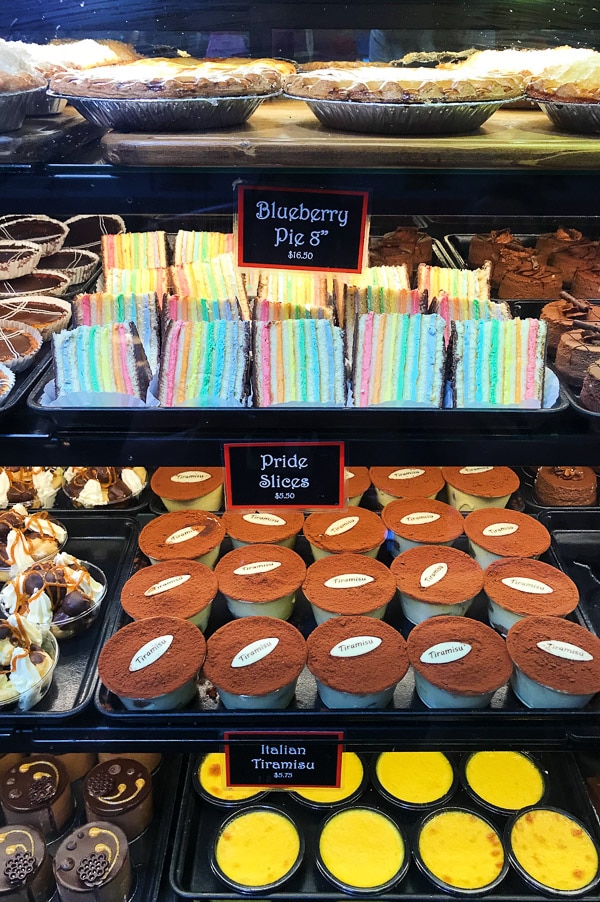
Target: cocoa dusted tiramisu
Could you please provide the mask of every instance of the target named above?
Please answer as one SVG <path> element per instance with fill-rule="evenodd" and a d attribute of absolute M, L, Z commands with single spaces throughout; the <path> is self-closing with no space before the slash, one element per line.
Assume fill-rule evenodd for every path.
<path fill-rule="evenodd" d="M 121 604 L 126 613 L 134 620 L 141 620 L 163 614 L 191 621 L 204 632 L 207 625 L 213 600 L 218 590 L 217 578 L 211 569 L 200 563 L 183 559 L 175 559 L 140 569 L 124 584 L 121 594 Z"/>
<path fill-rule="evenodd" d="M 474 598 L 483 588 L 483 572 L 479 564 L 464 552 L 451 547 L 421 545 L 408 550 L 397 556 L 392 563 L 391 570 L 398 586 L 403 613 L 410 622 L 415 624 L 432 617 L 443 615 L 465 615 Z"/>
<path fill-rule="evenodd" d="M 550 548 L 551 536 L 547 529 L 536 519 L 526 514 L 511 510 L 480 509 L 472 512 L 465 518 L 465 532 L 468 537 L 471 550 L 479 564 L 484 569 L 495 560 L 508 557 L 518 557 L 537 558 Z"/>
<path fill-rule="evenodd" d="M 346 504 L 349 506 L 356 506 L 360 505 L 363 495 L 371 487 L 371 481 L 368 468 L 363 466 L 354 466 L 350 467 L 346 467 L 344 472 L 345 476 L 344 489 Z"/>
<path fill-rule="evenodd" d="M 197 467 L 193 468 L 175 467 L 161 467 L 156 470 L 151 479 L 151 487 L 154 493 L 159 496 L 168 511 L 191 509 L 211 511 L 217 511 L 223 508 L 223 491 L 224 467 Z"/>
<path fill-rule="evenodd" d="M 255 544 L 271 544 L 280 545 L 294 549 L 296 538 L 304 523 L 304 515 L 299 511 L 286 508 L 278 508 L 273 510 L 264 509 L 244 512 L 232 511 L 225 511 L 222 517 L 222 521 L 227 533 L 230 537 L 234 548 Z"/>
<path fill-rule="evenodd" d="M 302 584 L 306 574 L 306 567 L 301 557 L 289 548 L 265 544 L 257 544 L 235 549 L 224 556 L 215 568 L 219 589 L 225 597 L 230 612 L 236 617 L 263 615 L 286 620 L 290 617 L 294 606 L 296 593 Z"/>
<path fill-rule="evenodd" d="M 390 503 L 382 510 L 382 519 L 385 525 L 395 536 L 387 543 L 393 556 L 418 545 L 451 545 L 463 532 L 463 518 L 459 512 L 449 505 L 439 501 L 420 498 L 416 499 L 399 499 Z"/>
<path fill-rule="evenodd" d="M 515 472 L 507 466 L 482 466 L 442 467 L 442 475 L 446 482 L 448 498 L 450 505 L 463 513 L 487 507 L 502 508 L 506 507 L 512 493 L 518 490 L 520 485 L 519 478 Z"/>
<path fill-rule="evenodd" d="M 152 520 L 142 529 L 139 538 L 139 549 L 154 563 L 182 558 L 194 560 L 204 564 L 212 569 L 216 562 L 225 533 L 225 529 L 220 518 L 209 512 L 190 510 L 167 513 Z"/>
<path fill-rule="evenodd" d="M 369 472 L 371 480 L 375 488 L 379 503 L 383 506 L 398 498 L 428 497 L 433 500 L 444 487 L 444 481 L 439 467 L 371 467 Z"/>
<path fill-rule="evenodd" d="M 303 532 L 310 545 L 315 561 L 326 556 L 345 552 L 363 554 L 375 558 L 385 539 L 386 531 L 380 517 L 373 512 L 360 507 L 352 507 L 333 512 L 311 514 L 304 523 Z"/>
<path fill-rule="evenodd" d="M 383 618 L 388 604 L 394 596 L 396 589 L 395 579 L 385 565 L 365 555 L 348 553 L 343 553 L 322 558 L 309 565 L 303 587 L 303 591 L 310 603 L 317 623 L 321 623 L 328 619 L 344 615 L 361 615 L 379 619 Z"/>

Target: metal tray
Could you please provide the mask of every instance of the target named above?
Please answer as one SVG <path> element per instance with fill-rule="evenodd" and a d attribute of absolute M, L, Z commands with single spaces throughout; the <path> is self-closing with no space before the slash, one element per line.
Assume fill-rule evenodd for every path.
<path fill-rule="evenodd" d="M 27 397 L 34 384 L 39 378 L 45 374 L 49 367 L 51 358 L 49 343 L 44 343 L 41 348 L 34 362 L 27 370 L 15 374 L 15 384 L 6 401 L 0 405 L 0 420 L 9 412 L 13 411 L 17 404 Z"/>
<path fill-rule="evenodd" d="M 600 103 L 582 103 L 576 102 L 570 103 L 538 100 L 536 101 L 554 125 L 562 131 L 581 133 L 600 133 Z"/>
<path fill-rule="evenodd" d="M 77 557 L 95 563 L 107 576 L 108 590 L 97 619 L 90 628 L 78 636 L 59 643 L 59 659 L 49 691 L 39 704 L 30 711 L 16 712 L 8 710 L 0 713 L 0 728 L 20 726 L 24 724 L 48 725 L 49 720 L 59 720 L 79 714 L 92 699 L 97 677 L 96 664 L 99 653 L 106 639 L 112 632 L 121 610 L 119 601 L 122 585 L 130 575 L 137 546 L 138 524 L 134 519 L 116 515 L 112 517 L 69 514 L 59 517 L 66 527 L 69 536 L 65 550 Z"/>
<path fill-rule="evenodd" d="M 590 511 L 600 511 L 600 505 L 588 506 L 552 506 L 544 505 L 536 498 L 534 488 L 535 476 L 522 468 L 519 472 L 521 483 L 521 494 L 525 507 L 526 512 L 536 516 L 550 511 L 557 510 L 563 512 L 565 511 L 573 514 Z"/>
<path fill-rule="evenodd" d="M 43 88 L 36 88 L 19 92 L 2 93 L 0 96 L 0 133 L 12 132 L 21 128 L 34 103 L 42 92 Z"/>
<path fill-rule="evenodd" d="M 195 762 L 192 758 L 188 767 L 170 871 L 172 889 L 181 897 L 195 899 L 239 899 L 248 897 L 229 889 L 212 873 L 209 857 L 217 827 L 232 812 L 203 801 L 191 788 L 191 777 Z M 294 901 L 301 899 L 339 901 L 343 894 L 319 874 L 315 862 L 315 853 L 320 825 L 327 815 L 328 811 L 313 811 L 297 803 L 283 792 L 272 791 L 266 803 L 285 812 L 293 818 L 304 835 L 306 846 L 304 861 L 297 873 L 279 889 L 269 893 L 269 898 Z M 536 760 L 548 774 L 549 793 L 545 803 L 564 809 L 583 821 L 590 829 L 597 843 L 600 839 L 598 819 L 592 807 L 580 772 L 573 756 L 566 752 L 537 754 Z M 449 895 L 435 888 L 411 860 L 407 875 L 399 885 L 385 892 L 385 899 L 397 902 L 448 902 Z M 383 810 L 402 828 L 409 845 L 413 827 L 423 814 L 407 812 L 388 803 L 373 787 L 369 787 L 353 805 L 364 804 Z M 537 902 L 539 895 L 510 868 L 505 880 L 487 898 L 501 902 Z M 481 814 L 493 823 L 501 834 L 508 818 L 492 814 L 478 805 L 460 788 L 448 804 L 463 806 Z M 593 893 L 583 898 L 598 898 Z"/>

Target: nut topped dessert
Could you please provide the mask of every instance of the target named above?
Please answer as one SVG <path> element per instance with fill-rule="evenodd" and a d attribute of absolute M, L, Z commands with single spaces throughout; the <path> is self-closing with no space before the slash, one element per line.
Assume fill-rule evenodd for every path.
<path fill-rule="evenodd" d="M 596 505 L 598 497 L 596 475 L 591 467 L 556 467 L 540 467 L 536 475 L 534 486 L 534 490 L 537 500 L 548 506 L 589 506 Z"/>
<path fill-rule="evenodd" d="M 53 556 L 63 547 L 67 538 L 67 532 L 63 525 L 50 516 L 46 511 L 28 512 L 23 505 L 17 504 L 12 508 L 0 513 L 0 582 L 5 580 L 25 570 L 35 563 Z"/>
<path fill-rule="evenodd" d="M 38 625 L 27 622 L 18 615 L 11 615 L 0 621 L 0 706 L 18 700 L 24 709 L 31 707 L 39 701 L 43 694 L 47 680 L 48 686 L 56 662 L 57 650 L 56 641 L 52 639 L 54 645 L 46 646 L 53 649 L 54 655 L 43 649 L 44 637 Z"/>
<path fill-rule="evenodd" d="M 147 481 L 147 470 L 143 467 L 69 467 L 65 472 L 65 493 L 75 507 L 90 508 L 127 502 L 141 493 Z"/>
<path fill-rule="evenodd" d="M 27 508 L 53 508 L 57 493 L 63 482 L 63 467 L 0 467 L 0 509 L 15 504 L 22 504 Z"/>

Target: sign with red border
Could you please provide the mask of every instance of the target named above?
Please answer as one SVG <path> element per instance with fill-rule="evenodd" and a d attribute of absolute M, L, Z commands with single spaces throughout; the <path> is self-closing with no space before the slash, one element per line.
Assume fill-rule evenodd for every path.
<path fill-rule="evenodd" d="M 224 733 L 227 784 L 231 786 L 261 786 L 274 789 L 307 788 L 336 788 L 340 787 L 344 733 L 337 731 L 229 731 Z"/>
<path fill-rule="evenodd" d="M 310 509 L 336 510 L 345 507 L 344 474 L 344 442 L 316 442 L 297 442 L 235 443 L 223 445 L 225 472 L 226 506 L 231 510 L 256 510 L 281 506 L 305 510 Z"/>
<path fill-rule="evenodd" d="M 358 273 L 362 272 L 368 238 L 368 220 L 369 192 L 327 189 L 268 187 L 241 184 L 237 185 L 237 263 L 241 269 L 255 267 L 277 269 Z"/>

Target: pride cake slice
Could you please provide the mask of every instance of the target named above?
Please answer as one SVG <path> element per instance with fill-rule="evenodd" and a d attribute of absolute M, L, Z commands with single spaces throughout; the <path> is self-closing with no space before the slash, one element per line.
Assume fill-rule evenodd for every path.
<path fill-rule="evenodd" d="M 235 263 L 232 253 L 223 253 L 209 260 L 200 261 L 178 265 L 171 267 L 171 277 L 176 294 L 211 301 L 238 300 L 244 319 L 251 319 L 246 290 L 242 276 Z"/>
<path fill-rule="evenodd" d="M 174 261 L 175 265 L 191 263 L 198 261 L 208 261 L 217 256 L 224 253 L 233 253 L 234 248 L 233 233 L 227 233 L 208 231 L 201 231 L 179 230 L 176 236 L 174 252 Z"/>
<path fill-rule="evenodd" d="M 494 319 L 505 320 L 513 319 L 508 303 L 485 300 L 449 297 L 447 293 L 442 291 L 439 297 L 435 297 L 429 300 L 428 312 L 437 313 L 443 317 L 446 322 L 445 338 L 448 343 L 450 336 L 450 323 L 455 320 L 482 320 L 486 321 Z"/>
<path fill-rule="evenodd" d="M 75 324 L 81 326 L 103 325 L 114 322 L 131 322 L 135 324 L 145 350 L 153 374 L 158 370 L 159 344 L 158 299 L 155 293 L 120 295 L 114 295 L 106 293 L 80 294 L 73 299 L 73 312 Z"/>
<path fill-rule="evenodd" d="M 483 267 L 471 270 L 439 267 L 426 264 L 420 264 L 417 271 L 417 287 L 420 293 L 427 292 L 428 298 L 439 297 L 441 292 L 445 292 L 451 297 L 482 301 L 490 299 L 490 285 L 491 263 L 487 260 Z"/>

